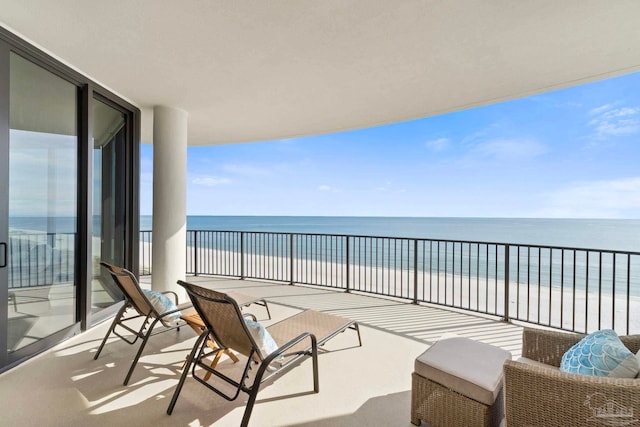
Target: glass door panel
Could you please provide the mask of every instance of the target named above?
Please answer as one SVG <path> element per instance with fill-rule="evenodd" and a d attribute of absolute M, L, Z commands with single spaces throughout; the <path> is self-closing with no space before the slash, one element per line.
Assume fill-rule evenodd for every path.
<path fill-rule="evenodd" d="M 98 264 L 101 260 L 122 266 L 124 265 L 125 223 L 125 149 L 126 139 L 125 114 L 94 98 L 92 102 L 93 120 L 93 192 L 92 209 L 93 213 L 92 258 L 93 279 L 91 286 L 91 309 L 93 313 L 122 300 L 123 296 L 107 272 Z"/>
<path fill-rule="evenodd" d="M 9 208 L 8 275 L 7 348 L 10 353 L 43 339 L 77 322 L 76 264 L 77 242 L 77 184 L 78 180 L 77 87 L 13 53 L 10 57 Z"/>

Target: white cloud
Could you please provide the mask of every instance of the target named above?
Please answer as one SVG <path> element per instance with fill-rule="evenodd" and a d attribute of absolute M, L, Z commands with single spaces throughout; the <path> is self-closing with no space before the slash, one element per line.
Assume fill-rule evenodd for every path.
<path fill-rule="evenodd" d="M 589 115 L 597 115 L 609 110 L 613 108 L 615 106 L 612 104 L 606 104 L 599 107 L 593 108 L 593 109 L 589 111 Z"/>
<path fill-rule="evenodd" d="M 319 191 L 324 192 L 339 192 L 340 190 L 334 187 L 328 185 L 322 184 L 317 187 L 318 192 Z"/>
<path fill-rule="evenodd" d="M 75 162 L 77 149 L 77 138 L 72 136 L 16 130 L 12 129 L 10 133 L 11 147 L 11 166 L 9 170 L 9 197 L 10 215 L 21 216 L 76 216 L 76 187 L 78 170 Z"/>
<path fill-rule="evenodd" d="M 476 144 L 470 153 L 475 157 L 478 156 L 488 158 L 492 158 L 498 160 L 505 161 L 526 160 L 534 158 L 546 152 L 547 148 L 542 144 L 532 140 L 503 139 L 505 140 L 493 140 Z"/>
<path fill-rule="evenodd" d="M 223 165 L 222 168 L 223 170 L 229 173 L 245 176 L 262 176 L 269 175 L 270 171 L 266 168 L 258 167 L 250 165 L 234 164 Z"/>
<path fill-rule="evenodd" d="M 222 178 L 211 176 L 200 176 L 192 179 L 192 184 L 206 186 L 211 187 L 221 185 L 230 184 L 231 180 L 227 178 Z"/>
<path fill-rule="evenodd" d="M 384 192 L 390 191 L 392 187 L 392 183 L 389 181 L 387 181 L 383 186 L 377 187 L 376 188 L 377 191 Z"/>
<path fill-rule="evenodd" d="M 540 210 L 536 215 L 545 217 L 602 218 L 625 218 L 638 217 L 640 213 L 640 177 L 632 177 L 612 180 L 608 180 L 574 183 L 542 196 L 542 205 L 547 207 Z"/>
<path fill-rule="evenodd" d="M 404 187 L 399 187 L 395 185 L 390 181 L 386 181 L 383 185 L 375 188 L 375 190 L 379 192 L 398 193 L 406 193 L 407 191 L 408 190 Z"/>
<path fill-rule="evenodd" d="M 440 139 L 431 140 L 426 142 L 426 146 L 432 151 L 436 152 L 440 152 L 446 150 L 450 144 L 450 140 L 447 138 L 438 138 Z"/>
<path fill-rule="evenodd" d="M 588 115 L 595 116 L 587 123 L 594 129 L 596 137 L 601 138 L 616 136 L 622 136 L 635 134 L 640 132 L 640 107 L 625 107 L 615 108 L 613 104 L 607 104 L 600 107 L 595 108 L 590 111 Z"/>

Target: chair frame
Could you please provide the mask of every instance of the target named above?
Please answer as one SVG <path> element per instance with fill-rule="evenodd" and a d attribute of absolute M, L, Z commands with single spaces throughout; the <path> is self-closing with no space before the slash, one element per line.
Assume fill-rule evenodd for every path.
<path fill-rule="evenodd" d="M 133 346 L 140 338 L 142 341 L 126 375 L 123 385 L 128 385 L 134 370 L 150 337 L 159 333 L 174 329 L 178 330 L 187 323 L 180 319 L 175 325 L 166 323 L 166 317 L 177 312 L 191 307 L 190 304 L 182 304 L 176 309 L 161 313 L 156 310 L 140 288 L 139 283 L 131 271 L 104 262 L 99 263 L 107 269 L 122 292 L 125 298 L 124 303 L 114 318 L 94 357 L 96 361 L 112 333 L 127 343 Z M 139 329 L 132 329 L 127 323 L 140 318 L 144 318 L 142 324 Z M 121 278 L 126 278 L 131 281 L 132 289 L 127 289 L 121 282 Z M 178 298 L 176 293 L 171 291 L 161 292 L 173 297 L 174 302 L 178 307 Z M 117 326 L 134 335 L 133 339 L 118 332 Z M 154 328 L 159 323 L 166 329 L 153 333 Z M 129 309 L 135 310 L 136 315 L 124 316 Z M 131 291 L 136 292 L 137 295 L 131 295 Z"/>
<path fill-rule="evenodd" d="M 193 377 L 199 382 L 220 396 L 229 401 L 235 400 L 241 392 L 247 393 L 249 397 L 240 427 L 247 427 L 255 403 L 260 386 L 265 381 L 289 367 L 296 361 L 305 356 L 311 356 L 313 367 L 313 385 L 314 393 L 319 393 L 318 360 L 318 347 L 337 334 L 349 328 L 356 329 L 361 346 L 360 332 L 356 322 L 351 321 L 340 330 L 326 337 L 320 343 L 313 333 L 305 332 L 291 339 L 272 353 L 267 355 L 262 354 L 258 346 L 243 320 L 243 315 L 236 301 L 228 295 L 182 281 L 177 282 L 186 289 L 195 309 L 202 319 L 206 326 L 206 330 L 201 334 L 190 353 L 187 365 L 182 374 L 167 410 L 168 415 L 172 413 L 190 368 Z M 218 304 L 230 306 L 235 314 L 233 321 L 240 325 L 243 335 L 240 340 L 249 347 L 243 349 L 233 348 L 248 358 L 239 381 L 226 375 L 211 367 L 204 359 L 215 355 L 228 348 L 226 340 L 209 319 L 203 306 L 203 302 L 207 304 Z M 205 380 L 212 374 L 235 388 L 235 393 L 226 393 Z M 259 365 L 255 378 L 251 384 L 247 384 L 249 371 L 254 363 Z M 290 351 L 292 347 L 308 339 L 311 344 L 302 350 Z M 206 341 L 210 335 L 220 348 L 213 350 L 207 346 Z M 286 361 L 279 366 L 275 366 L 271 363 L 281 356 L 286 356 Z M 204 378 L 199 377 L 196 370 L 199 366 L 206 374 Z M 218 327 L 224 328 L 223 324 Z M 271 367 L 270 372 L 266 370 Z"/>

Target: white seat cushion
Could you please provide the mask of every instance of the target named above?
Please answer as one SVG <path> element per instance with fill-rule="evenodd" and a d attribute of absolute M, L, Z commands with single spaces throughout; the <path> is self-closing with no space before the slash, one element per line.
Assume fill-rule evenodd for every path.
<path fill-rule="evenodd" d="M 415 372 L 419 375 L 461 394 L 489 406 L 493 405 L 501 389 L 502 383 L 502 373 L 504 361 L 511 359 L 511 353 L 498 347 L 461 337 L 439 340 L 415 360 Z"/>

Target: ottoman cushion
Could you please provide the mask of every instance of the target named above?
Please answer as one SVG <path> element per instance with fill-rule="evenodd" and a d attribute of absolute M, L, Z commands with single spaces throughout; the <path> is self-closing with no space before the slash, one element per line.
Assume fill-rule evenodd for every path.
<path fill-rule="evenodd" d="M 503 364 L 507 360 L 511 360 L 511 353 L 498 347 L 461 337 L 439 340 L 415 360 L 415 372 L 420 375 L 465 396 L 489 406 L 493 405 L 501 389 Z"/>

